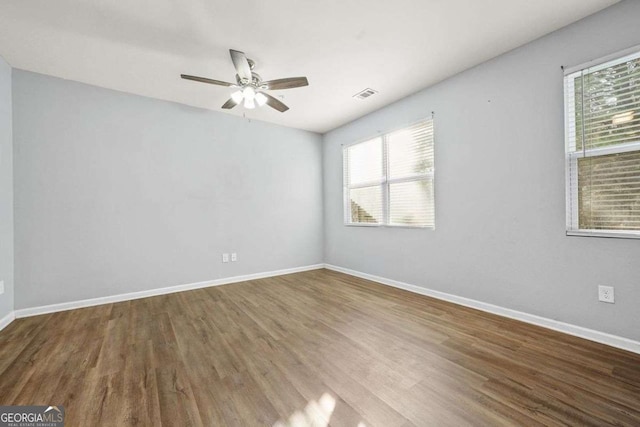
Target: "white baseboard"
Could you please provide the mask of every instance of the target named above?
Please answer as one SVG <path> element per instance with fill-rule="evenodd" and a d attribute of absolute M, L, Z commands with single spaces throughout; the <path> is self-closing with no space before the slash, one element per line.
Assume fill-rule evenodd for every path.
<path fill-rule="evenodd" d="M 10 311 L 6 316 L 1 319 L 0 320 L 0 331 L 10 324 L 15 318 L 15 311 Z"/>
<path fill-rule="evenodd" d="M 607 345 L 640 354 L 640 342 L 626 338 L 574 325 L 547 318 L 518 311 L 475 300 L 405 283 L 329 264 L 325 264 L 325 268 L 331 270 L 380 283 L 386 285 L 472 308 L 528 323 L 582 338 Z"/>
<path fill-rule="evenodd" d="M 109 296 L 68 302 L 15 310 L 15 318 L 21 318 L 62 311 L 132 300 L 154 296 L 169 294 L 178 292 L 234 283 L 289 274 L 325 268 L 323 264 L 310 265 L 286 269 L 231 277 L 174 286 Z"/>

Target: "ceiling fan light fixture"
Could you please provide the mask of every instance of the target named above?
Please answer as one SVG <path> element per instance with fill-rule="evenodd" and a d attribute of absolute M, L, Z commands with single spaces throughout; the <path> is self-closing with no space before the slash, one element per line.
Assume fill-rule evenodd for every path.
<path fill-rule="evenodd" d="M 262 106 L 266 104 L 267 100 L 267 98 L 263 93 L 259 92 L 258 91 L 255 95 L 255 100 L 258 105 L 258 106 Z"/>
<path fill-rule="evenodd" d="M 244 107 L 248 109 L 254 109 L 255 107 L 255 102 L 253 98 L 246 98 L 245 96 L 244 103 Z"/>
<path fill-rule="evenodd" d="M 246 101 L 247 100 L 254 100 L 256 94 L 255 90 L 252 86 L 248 86 L 244 88 L 242 93 Z"/>
<path fill-rule="evenodd" d="M 234 92 L 231 95 L 232 100 L 237 104 L 243 101 L 243 92 L 240 90 L 238 90 Z"/>

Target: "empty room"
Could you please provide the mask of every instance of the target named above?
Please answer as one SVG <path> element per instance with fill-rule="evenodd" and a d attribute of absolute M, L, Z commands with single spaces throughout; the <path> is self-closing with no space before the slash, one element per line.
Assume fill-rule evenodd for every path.
<path fill-rule="evenodd" d="M 640 426 L 640 0 L 402 0 L 398 1 L 169 0 L 124 2 L 112 0 L 10 0 L 0 3 L 0 427 L 151 426 L 391 427 L 428 426 Z"/>

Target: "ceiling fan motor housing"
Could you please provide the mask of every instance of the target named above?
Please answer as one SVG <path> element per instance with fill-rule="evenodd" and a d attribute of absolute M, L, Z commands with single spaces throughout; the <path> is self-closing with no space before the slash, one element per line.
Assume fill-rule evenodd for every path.
<path fill-rule="evenodd" d="M 240 76 L 236 74 L 236 80 L 239 86 L 243 87 L 249 85 L 251 85 L 257 88 L 261 86 L 262 79 L 259 74 L 256 73 L 252 71 L 251 73 L 252 75 L 252 81 L 250 82 L 243 81 L 243 80 Z"/>

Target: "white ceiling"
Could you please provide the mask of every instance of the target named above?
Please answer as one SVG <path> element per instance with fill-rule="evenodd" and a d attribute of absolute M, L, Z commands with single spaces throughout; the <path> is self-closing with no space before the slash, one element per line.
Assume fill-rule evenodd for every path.
<path fill-rule="evenodd" d="M 0 53 L 13 67 L 51 75 L 113 89 L 220 111 L 230 92 L 227 88 L 186 81 L 179 78 L 181 72 L 233 82 L 235 73 L 228 54 L 228 48 L 240 49 L 257 62 L 256 71 L 266 80 L 285 77 L 308 76 L 310 87 L 275 92 L 292 108 L 283 114 L 266 107 L 254 111 L 237 107 L 228 113 L 318 132 L 325 132 L 475 65 L 537 38 L 617 2 L 612 0 L 295 0 L 7 0 L 0 3 Z M 377 90 L 378 94 L 366 100 L 357 100 L 351 96 L 368 86 Z"/>

